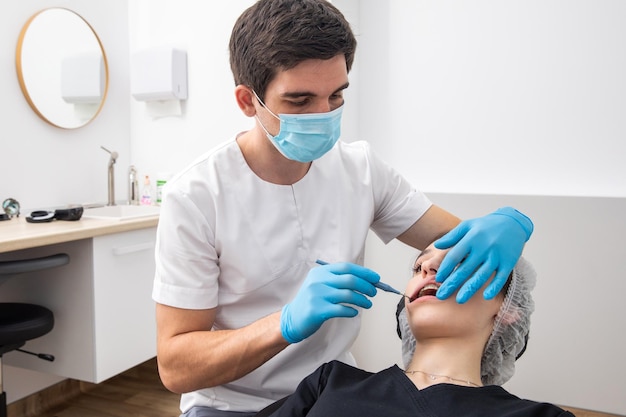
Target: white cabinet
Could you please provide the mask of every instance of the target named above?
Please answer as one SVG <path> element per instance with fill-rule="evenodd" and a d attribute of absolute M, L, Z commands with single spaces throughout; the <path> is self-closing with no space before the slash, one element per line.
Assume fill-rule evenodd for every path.
<path fill-rule="evenodd" d="M 151 298 L 152 283 L 154 274 L 154 249 L 157 229 L 153 227 L 58 244 L 0 254 L 0 259 L 24 259 L 64 252 L 70 254 L 70 263 L 64 267 L 9 277 L 0 282 L 0 301 L 13 301 L 38 303 L 50 308 L 55 316 L 55 326 L 49 334 L 28 342 L 24 348 L 32 351 L 53 354 L 56 358 L 54 362 L 48 362 L 29 355 L 13 352 L 6 354 L 4 358 L 6 364 L 75 379 L 99 383 L 156 355 L 156 332 L 154 303 Z"/>
<path fill-rule="evenodd" d="M 154 254 L 156 229 L 146 229 L 136 231 L 93 238 L 94 314 L 95 348 L 97 356 L 95 373 L 96 379 L 100 381 L 134 366 L 156 355 L 156 336 L 155 307 L 151 296 L 155 267 Z"/>

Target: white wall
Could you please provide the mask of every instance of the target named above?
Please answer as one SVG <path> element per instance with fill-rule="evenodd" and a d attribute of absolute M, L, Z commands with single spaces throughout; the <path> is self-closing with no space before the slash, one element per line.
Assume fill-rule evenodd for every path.
<path fill-rule="evenodd" d="M 363 83 L 359 113 L 361 132 L 383 155 L 423 190 L 437 192 L 598 196 L 626 196 L 626 140 L 626 76 L 625 34 L 626 2 L 615 0 L 394 0 L 388 2 L 361 0 L 361 26 L 363 37 L 359 50 Z"/>

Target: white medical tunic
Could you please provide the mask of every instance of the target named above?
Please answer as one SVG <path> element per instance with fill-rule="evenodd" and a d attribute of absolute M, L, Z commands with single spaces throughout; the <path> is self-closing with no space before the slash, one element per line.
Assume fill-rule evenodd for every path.
<path fill-rule="evenodd" d="M 392 169 L 372 154 L 367 142 L 339 143 L 323 157 L 313 162 L 307 174 L 294 185 L 279 185 L 263 181 L 249 168 L 234 138 L 205 154 L 170 181 L 165 187 L 158 228 L 153 299 L 159 303 L 185 309 L 217 309 L 213 329 L 238 329 L 279 310 L 293 299 L 310 269 L 316 266 L 315 261 L 363 263 L 365 241 L 370 228 L 386 243 L 405 231 L 426 212 L 432 203 Z M 185 411 L 193 406 L 204 406 L 231 411 L 256 411 L 291 393 L 302 379 L 325 362 L 335 360 L 355 364 L 349 350 L 359 331 L 360 317 L 330 319 L 314 335 L 299 343 L 291 345 L 253 372 L 228 384 L 183 394 L 180 408 Z"/>

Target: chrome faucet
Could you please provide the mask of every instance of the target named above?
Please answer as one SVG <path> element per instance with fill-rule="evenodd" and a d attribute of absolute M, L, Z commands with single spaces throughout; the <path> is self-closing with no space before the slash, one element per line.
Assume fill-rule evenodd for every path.
<path fill-rule="evenodd" d="M 101 146 L 101 150 L 102 149 L 110 154 L 110 157 L 108 165 L 108 201 L 107 206 L 115 206 L 114 176 L 114 165 L 119 155 L 116 151 L 110 151 L 103 146 Z"/>
<path fill-rule="evenodd" d="M 135 166 L 131 165 L 129 168 L 129 173 L 128 196 L 128 205 L 139 205 L 139 194 L 137 172 Z"/>

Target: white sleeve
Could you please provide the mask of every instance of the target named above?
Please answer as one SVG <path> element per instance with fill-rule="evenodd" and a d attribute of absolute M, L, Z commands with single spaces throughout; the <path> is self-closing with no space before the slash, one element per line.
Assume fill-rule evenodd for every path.
<path fill-rule="evenodd" d="M 395 170 L 371 152 L 368 145 L 366 149 L 371 169 L 372 183 L 376 209 L 371 228 L 385 244 L 409 229 L 433 204 L 427 196 L 413 186 Z"/>
<path fill-rule="evenodd" d="M 155 252 L 156 269 L 152 297 L 156 302 L 180 308 L 197 309 L 212 308 L 218 306 L 218 285 L 219 269 L 214 242 L 214 233 L 207 219 L 207 213 L 203 213 L 184 191 L 173 187 L 169 187 L 161 208 Z M 211 208 L 203 207 L 205 211 Z"/>

